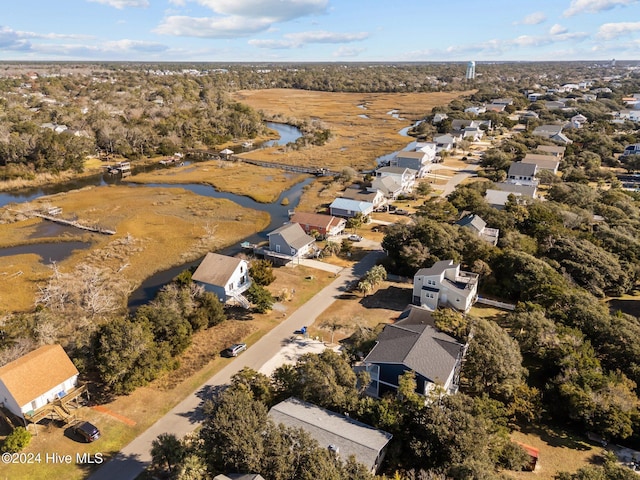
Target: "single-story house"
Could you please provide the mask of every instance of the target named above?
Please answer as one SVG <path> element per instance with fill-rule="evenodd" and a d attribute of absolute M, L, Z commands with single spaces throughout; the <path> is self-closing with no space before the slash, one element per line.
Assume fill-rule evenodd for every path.
<path fill-rule="evenodd" d="M 433 137 L 433 141 L 436 145 L 437 152 L 448 151 L 452 150 L 455 146 L 462 138 L 461 136 L 454 136 L 450 134 L 444 134 L 446 135 L 441 135 Z"/>
<path fill-rule="evenodd" d="M 562 160 L 563 157 L 566 150 L 566 147 L 554 145 L 539 145 L 535 150 L 557 157 L 558 160 Z"/>
<path fill-rule="evenodd" d="M 460 264 L 454 264 L 452 260 L 437 261 L 432 267 L 419 269 L 414 277 L 413 286 L 413 304 L 424 306 L 434 310 L 440 306 L 449 306 L 457 310 L 467 312 L 476 300 L 479 276 L 477 273 L 460 271 Z"/>
<path fill-rule="evenodd" d="M 192 276 L 192 280 L 203 287 L 207 291 L 214 293 L 222 304 L 234 300 L 247 308 L 250 305 L 242 295 L 251 285 L 251 280 L 249 276 L 249 265 L 246 260 L 210 252 L 204 258 Z"/>
<path fill-rule="evenodd" d="M 495 112 L 499 113 L 505 111 L 506 105 L 503 104 L 499 104 L 491 103 L 486 105 L 486 111 L 491 112 Z"/>
<path fill-rule="evenodd" d="M 385 202 L 385 194 L 382 192 L 377 190 L 371 189 L 371 191 L 363 190 L 356 186 L 350 186 L 341 194 L 342 198 L 354 200 L 371 203 L 376 207 L 383 205 Z"/>
<path fill-rule="evenodd" d="M 314 238 L 308 235 L 298 223 L 288 223 L 267 234 L 269 241 L 269 250 L 275 253 L 296 258 L 301 258 L 308 254 L 312 251 L 315 242 Z"/>
<path fill-rule="evenodd" d="M 359 213 L 363 216 L 368 216 L 374 211 L 374 203 L 346 198 L 336 198 L 331 204 L 329 208 L 331 215 L 348 218 L 353 217 Z"/>
<path fill-rule="evenodd" d="M 308 235 L 315 231 L 319 236 L 324 237 L 338 235 L 343 232 L 346 226 L 346 220 L 343 218 L 339 218 L 331 215 L 303 212 L 296 212 L 290 219 L 291 222 L 299 224 Z"/>
<path fill-rule="evenodd" d="M 448 118 L 448 115 L 445 113 L 436 113 L 433 118 L 432 123 L 435 124 L 439 123 Z"/>
<path fill-rule="evenodd" d="M 510 183 L 522 185 L 537 185 L 538 181 L 535 177 L 537 170 L 537 165 L 534 163 L 513 162 L 510 166 L 507 176 L 506 183 Z"/>
<path fill-rule="evenodd" d="M 418 393 L 425 396 L 438 385 L 449 394 L 457 393 L 461 364 L 466 348 L 452 337 L 438 329 L 429 309 L 411 305 L 395 323 L 386 325 L 378 337 L 375 346 L 356 369 L 364 369 L 370 374 L 371 380 L 366 392 L 372 396 L 379 397 L 389 392 L 396 392 L 399 386 L 399 377 L 408 370 L 415 372 Z"/>
<path fill-rule="evenodd" d="M 70 390 L 77 386 L 78 370 L 59 344 L 43 346 L 5 365 L 0 368 L 0 400 L 6 409 L 22 419 L 27 415 L 55 400 L 64 398 Z"/>
<path fill-rule="evenodd" d="M 574 143 L 569 138 L 565 136 L 562 132 L 564 125 L 541 125 L 543 126 L 536 127 L 532 133 L 534 135 L 543 137 L 559 143 L 566 144 L 564 145 Z"/>
<path fill-rule="evenodd" d="M 544 170 L 552 171 L 555 175 L 558 172 L 559 160 L 555 157 L 551 155 L 539 154 L 527 153 L 523 159 L 522 159 L 521 163 L 526 164 L 531 164 L 536 165 L 537 171 Z"/>
<path fill-rule="evenodd" d="M 469 214 L 462 217 L 456 224 L 461 227 L 468 228 L 482 239 L 495 246 L 497 243 L 499 236 L 499 229 L 488 228 L 485 221 L 478 215 L 474 214 Z"/>
<path fill-rule="evenodd" d="M 544 103 L 545 107 L 549 110 L 553 110 L 562 109 L 566 107 L 565 103 L 561 101 L 545 101 Z"/>
<path fill-rule="evenodd" d="M 505 183 L 496 183 L 492 189 L 487 189 L 485 196 L 485 200 L 493 207 L 499 209 L 503 208 L 508 200 L 509 195 L 514 195 L 515 197 L 528 198 L 532 199 L 535 198 L 537 190 L 537 186 L 533 185 L 525 185 L 509 183 L 503 182 Z"/>
<path fill-rule="evenodd" d="M 507 203 L 510 195 L 514 195 L 516 197 L 521 197 L 523 194 L 516 192 L 512 192 L 494 189 L 487 189 L 485 195 L 485 200 L 488 204 L 494 208 L 499 209 L 503 209 Z"/>
<path fill-rule="evenodd" d="M 377 472 L 386 453 L 387 446 L 392 437 L 389 433 L 382 431 L 353 419 L 292 397 L 273 406 L 270 410 L 268 415 L 277 424 L 281 424 L 291 428 L 302 429 L 318 442 L 321 448 L 327 448 L 338 457 L 346 460 L 353 455 L 358 463 L 362 464 L 373 473 Z"/>

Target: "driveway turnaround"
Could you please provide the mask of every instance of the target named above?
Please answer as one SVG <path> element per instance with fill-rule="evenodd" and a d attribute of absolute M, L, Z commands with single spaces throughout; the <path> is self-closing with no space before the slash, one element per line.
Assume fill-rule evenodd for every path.
<path fill-rule="evenodd" d="M 352 268 L 345 268 L 338 274 L 333 282 L 323 289 L 277 326 L 265 335 L 238 357 L 232 361 L 197 390 L 186 398 L 147 430 L 135 439 L 89 477 L 90 480 L 134 480 L 150 464 L 151 458 L 150 452 L 152 443 L 161 433 L 171 433 L 180 438 L 203 424 L 204 416 L 201 408 L 204 401 L 221 386 L 228 384 L 232 376 L 246 366 L 257 371 L 281 350 L 283 345 L 287 343 L 295 330 L 312 324 L 323 311 L 336 300 L 352 281 L 361 277 L 385 254 L 381 251 L 374 251 L 366 256 Z"/>

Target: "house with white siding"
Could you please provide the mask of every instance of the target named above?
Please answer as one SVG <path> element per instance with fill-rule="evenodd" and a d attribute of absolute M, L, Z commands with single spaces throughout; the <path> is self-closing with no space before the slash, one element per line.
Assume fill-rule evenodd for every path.
<path fill-rule="evenodd" d="M 414 277 L 413 288 L 413 303 L 434 310 L 440 306 L 448 306 L 460 311 L 467 312 L 476 300 L 479 275 L 475 273 L 460 271 L 460 264 L 454 264 L 453 260 L 437 261 L 432 267 L 419 269 Z"/>

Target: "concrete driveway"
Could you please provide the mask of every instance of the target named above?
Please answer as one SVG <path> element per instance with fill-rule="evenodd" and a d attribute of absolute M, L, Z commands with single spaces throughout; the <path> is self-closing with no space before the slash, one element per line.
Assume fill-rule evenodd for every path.
<path fill-rule="evenodd" d="M 319 292 L 307 302 L 259 340 L 238 357 L 232 360 L 218 373 L 212 377 L 148 429 L 121 450 L 118 454 L 89 477 L 92 480 L 134 480 L 151 462 L 151 444 L 161 433 L 171 433 L 180 438 L 199 427 L 205 419 L 201 408 L 204 401 L 222 386 L 228 384 L 232 376 L 246 366 L 258 371 L 281 351 L 283 347 L 288 345 L 293 332 L 311 324 L 344 292 L 348 284 L 359 278 L 376 264 L 377 260 L 385 256 L 383 251 L 375 251 L 365 257 L 352 268 L 346 268 L 341 271 L 333 282 Z"/>

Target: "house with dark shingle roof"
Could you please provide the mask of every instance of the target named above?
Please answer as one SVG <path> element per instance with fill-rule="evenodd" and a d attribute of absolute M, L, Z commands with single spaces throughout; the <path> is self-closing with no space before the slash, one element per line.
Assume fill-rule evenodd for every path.
<path fill-rule="evenodd" d="M 25 414 L 29 414 L 54 401 L 65 397 L 69 391 L 77 385 L 78 370 L 67 355 L 61 346 L 56 344 L 43 346 L 7 364 L 0 368 L 0 402 L 11 412 L 21 418 L 25 419 Z"/>
<path fill-rule="evenodd" d="M 294 258 L 301 258 L 311 252 L 315 239 L 307 234 L 301 226 L 297 223 L 290 223 L 284 225 L 269 233 L 268 232 L 269 244 L 269 250 L 273 252 Z"/>
<path fill-rule="evenodd" d="M 379 397 L 389 392 L 397 392 L 400 376 L 408 370 L 415 372 L 418 394 L 426 395 L 438 385 L 449 394 L 457 393 L 458 388 L 459 374 L 466 347 L 447 334 L 437 329 L 430 310 L 411 305 L 395 323 L 387 325 L 377 338 L 376 345 L 364 359 L 360 368 L 364 367 L 371 377 L 371 382 L 366 393 Z"/>
<path fill-rule="evenodd" d="M 478 215 L 474 214 L 469 214 L 462 217 L 456 224 L 461 227 L 467 228 L 482 239 L 495 246 L 497 243 L 499 235 L 499 229 L 488 228 L 485 221 Z"/>
<path fill-rule="evenodd" d="M 246 260 L 210 252 L 204 258 L 192 276 L 192 280 L 203 287 L 207 291 L 214 293 L 222 303 L 227 303 L 233 299 L 247 309 L 249 305 L 248 302 L 242 295 L 251 285 L 251 280 L 249 276 L 249 265 Z"/>
<path fill-rule="evenodd" d="M 386 452 L 387 446 L 393 435 L 345 416 L 319 407 L 292 397 L 273 406 L 268 415 L 277 424 L 281 424 L 291 428 L 302 429 L 318 442 L 321 448 L 326 448 L 339 457 L 345 460 L 353 455 L 356 461 L 364 465 L 373 473 L 377 472 Z"/>
<path fill-rule="evenodd" d="M 534 186 L 538 184 L 538 181 L 535 177 L 537 170 L 537 165 L 534 163 L 512 162 L 508 171 L 506 183 L 511 183 L 513 184 Z"/>

